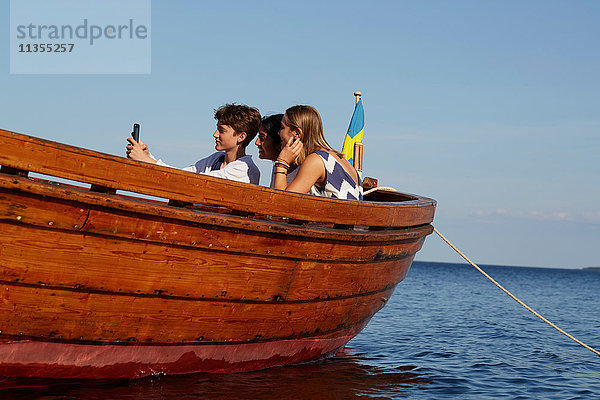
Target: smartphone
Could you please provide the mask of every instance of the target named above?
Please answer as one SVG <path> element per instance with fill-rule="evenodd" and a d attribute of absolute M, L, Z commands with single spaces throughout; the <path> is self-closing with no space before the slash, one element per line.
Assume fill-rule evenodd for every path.
<path fill-rule="evenodd" d="M 137 142 L 139 142 L 140 130 L 140 125 L 136 123 L 134 123 L 133 126 L 133 130 L 132 135 L 133 139 Z"/>

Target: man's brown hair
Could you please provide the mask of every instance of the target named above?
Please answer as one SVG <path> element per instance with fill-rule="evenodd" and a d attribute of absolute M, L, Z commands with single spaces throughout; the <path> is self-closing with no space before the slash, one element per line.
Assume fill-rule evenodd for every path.
<path fill-rule="evenodd" d="M 235 131 L 236 135 L 242 132 L 246 132 L 246 138 L 242 144 L 244 148 L 253 141 L 257 134 L 261 123 L 261 116 L 258 109 L 244 105 L 231 104 L 227 104 L 215 110 L 214 117 L 218 124 L 230 125 Z"/>

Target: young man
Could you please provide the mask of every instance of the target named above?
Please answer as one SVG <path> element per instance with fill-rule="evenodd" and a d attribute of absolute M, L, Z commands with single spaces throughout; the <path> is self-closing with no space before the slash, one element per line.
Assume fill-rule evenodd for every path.
<path fill-rule="evenodd" d="M 193 165 L 182 169 L 184 170 L 247 183 L 259 184 L 260 173 L 251 156 L 245 154 L 245 149 L 257 134 L 261 121 L 261 117 L 258 109 L 242 105 L 228 104 L 216 110 L 214 116 L 217 121 L 217 128 L 213 135 L 216 143 L 215 148 L 217 152 L 197 162 Z M 139 161 L 170 167 L 161 160 L 157 160 L 153 157 L 144 143 L 128 138 L 127 157 Z"/>

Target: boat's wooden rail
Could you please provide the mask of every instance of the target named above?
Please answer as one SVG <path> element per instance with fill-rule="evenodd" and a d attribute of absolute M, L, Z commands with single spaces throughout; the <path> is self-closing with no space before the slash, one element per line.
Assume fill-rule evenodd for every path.
<path fill-rule="evenodd" d="M 433 199 L 390 191 L 374 197 L 375 201 L 365 201 L 335 200 L 288 192 L 186 172 L 181 170 L 143 163 L 124 158 L 7 131 L 0 129 L 0 164 L 4 174 L 27 176 L 28 171 L 89 184 L 91 191 L 113 195 L 120 190 L 167 199 L 171 207 L 188 207 L 194 204 L 227 209 L 229 213 L 244 216 L 259 216 L 263 218 L 284 218 L 289 222 L 297 224 L 314 223 L 333 224 L 337 227 L 346 228 L 358 225 L 375 227 L 400 228 L 429 224 L 433 219 L 436 203 Z"/>

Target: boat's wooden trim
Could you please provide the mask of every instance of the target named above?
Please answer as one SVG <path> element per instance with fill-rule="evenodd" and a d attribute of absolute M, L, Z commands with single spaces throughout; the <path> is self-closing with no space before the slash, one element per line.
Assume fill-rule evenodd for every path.
<path fill-rule="evenodd" d="M 388 203 L 333 200 L 307 195 L 291 193 L 187 172 L 175 169 L 142 163 L 106 154 L 7 131 L 0 129 L 0 165 L 18 170 L 34 172 L 91 184 L 108 189 L 123 190 L 172 200 L 176 202 L 224 206 L 245 213 L 255 213 L 298 220 L 347 225 L 402 227 L 429 224 L 433 219 L 435 200 L 397 193 L 393 195 L 399 202 Z"/>
<path fill-rule="evenodd" d="M 119 195 L 107 196 L 69 185 L 47 182 L 35 179 L 0 174 L 0 194 L 5 193 L 0 200 L 0 219 L 70 230 L 81 230 L 91 210 L 98 214 L 116 211 L 123 220 L 122 226 L 133 227 L 144 222 L 139 219 L 163 218 L 181 223 L 186 222 L 214 227 L 249 230 L 274 235 L 292 235 L 298 238 L 336 240 L 340 242 L 384 242 L 413 239 L 432 233 L 432 227 L 428 225 L 381 230 L 377 228 L 371 230 L 366 226 L 355 229 L 340 229 L 331 224 L 320 224 L 299 225 L 284 219 L 276 221 L 263 218 L 243 217 L 228 213 L 220 208 L 198 206 L 194 208 L 169 206 L 164 202 Z M 148 232 L 142 234 L 113 228 L 109 232 L 120 235 L 124 234 L 144 239 Z M 170 243 L 172 238 L 159 239 Z"/>

